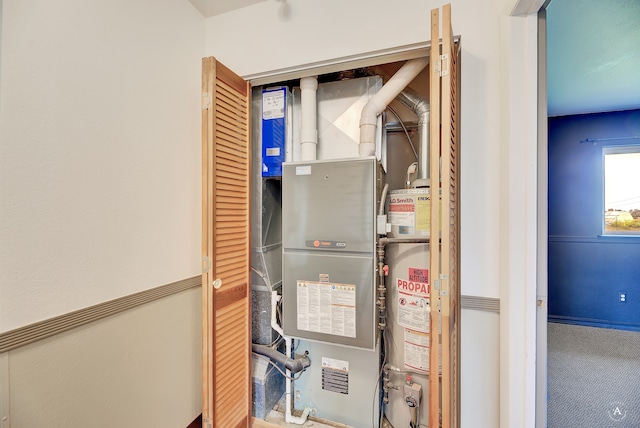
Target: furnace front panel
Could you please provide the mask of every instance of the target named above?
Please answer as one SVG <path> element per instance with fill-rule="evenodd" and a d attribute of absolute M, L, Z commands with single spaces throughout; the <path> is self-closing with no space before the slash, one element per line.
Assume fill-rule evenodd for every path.
<path fill-rule="evenodd" d="M 283 169 L 283 324 L 285 334 L 294 337 L 370 349 L 374 349 L 376 337 L 374 263 L 376 240 L 375 222 L 377 199 L 377 161 L 373 158 L 285 163 Z"/>

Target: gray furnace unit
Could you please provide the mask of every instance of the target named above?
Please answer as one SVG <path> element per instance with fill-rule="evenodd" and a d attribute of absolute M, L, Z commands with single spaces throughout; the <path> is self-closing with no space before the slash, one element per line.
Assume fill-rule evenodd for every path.
<path fill-rule="evenodd" d="M 294 383 L 296 408 L 311 407 L 317 416 L 357 427 L 377 427 L 379 352 L 377 333 L 376 289 L 375 284 L 376 216 L 380 173 L 377 160 L 373 157 L 336 160 L 284 163 L 283 168 L 283 326 L 285 335 L 300 339 L 296 353 L 308 352 L 313 365 Z"/>

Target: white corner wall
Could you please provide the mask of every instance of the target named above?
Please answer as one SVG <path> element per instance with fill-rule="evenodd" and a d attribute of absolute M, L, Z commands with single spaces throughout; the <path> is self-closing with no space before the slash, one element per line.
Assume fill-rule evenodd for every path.
<path fill-rule="evenodd" d="M 203 17 L 187 0 L 3 0 L 0 85 L 0 299 L 0 331 L 6 331 L 78 309 L 199 274 L 201 223 L 200 216 L 200 77 L 205 35 Z"/>
<path fill-rule="evenodd" d="M 454 34 L 462 36 L 461 131 L 461 294 L 501 299 L 501 316 L 464 309 L 461 316 L 462 385 L 462 426 L 467 428 L 534 427 L 534 381 L 531 375 L 535 367 L 535 317 L 535 225 L 535 166 L 536 122 L 536 76 L 536 31 L 531 25 L 531 17 L 510 17 L 515 0 L 451 0 Z M 447 2 L 434 0 L 398 0 L 392 4 L 381 0 L 324 1 L 288 0 L 284 2 L 269 1 L 207 19 L 206 51 L 241 75 L 250 76 L 423 42 L 430 39 L 430 10 Z"/>
<path fill-rule="evenodd" d="M 0 333 L 133 293 L 196 276 L 200 273 L 201 209 L 201 88 L 201 60 L 205 52 L 205 19 L 187 0 L 2 0 L 0 8 Z M 97 426 L 101 427 L 186 427 L 201 411 L 201 291 L 197 287 L 0 355 L 0 428 Z"/>

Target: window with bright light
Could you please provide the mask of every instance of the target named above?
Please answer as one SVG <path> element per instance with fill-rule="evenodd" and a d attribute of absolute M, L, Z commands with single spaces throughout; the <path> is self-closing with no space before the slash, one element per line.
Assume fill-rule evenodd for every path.
<path fill-rule="evenodd" d="M 640 146 L 620 146 L 616 147 L 603 147 L 604 181 L 604 233 L 614 235 L 640 235 Z"/>

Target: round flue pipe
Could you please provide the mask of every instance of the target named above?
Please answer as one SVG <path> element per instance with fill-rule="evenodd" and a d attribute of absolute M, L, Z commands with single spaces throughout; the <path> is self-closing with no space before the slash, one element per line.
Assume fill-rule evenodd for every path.
<path fill-rule="evenodd" d="M 363 157 L 375 155 L 375 139 L 377 123 L 377 118 L 386 108 L 393 99 L 427 66 L 429 62 L 428 58 L 419 58 L 407 61 L 369 101 L 365 106 L 362 111 L 360 122 L 360 134 L 359 155 Z"/>
<path fill-rule="evenodd" d="M 316 75 L 311 77 L 305 77 L 300 80 L 301 96 L 301 161 L 307 161 L 316 160 L 317 156 L 317 103 L 316 99 L 318 83 Z"/>
<path fill-rule="evenodd" d="M 419 139 L 418 156 L 418 174 L 416 180 L 412 183 L 412 187 L 430 187 L 429 172 L 429 121 L 430 107 L 428 101 L 418 94 L 407 88 L 400 93 L 396 99 L 401 103 L 412 110 L 418 118 L 418 135 Z"/>

